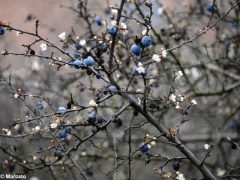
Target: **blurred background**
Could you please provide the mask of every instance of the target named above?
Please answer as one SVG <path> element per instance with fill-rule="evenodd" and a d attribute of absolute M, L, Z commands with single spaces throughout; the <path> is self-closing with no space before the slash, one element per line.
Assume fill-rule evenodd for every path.
<path fill-rule="evenodd" d="M 240 82 L 239 53 L 239 40 L 235 40 L 240 33 L 238 8 L 230 13 L 228 17 L 218 24 L 217 28 L 210 30 L 194 43 L 178 49 L 176 53 L 184 67 L 185 71 L 193 85 L 199 93 L 191 93 L 189 86 L 184 79 L 176 82 L 176 88 L 179 92 L 197 100 L 198 105 L 191 110 L 188 122 L 181 125 L 180 138 L 191 150 L 203 159 L 210 144 L 216 145 L 213 153 L 206 163 L 216 175 L 222 176 L 229 170 L 240 165 L 240 152 L 233 150 L 231 144 L 217 145 L 221 139 L 228 137 L 239 142 L 240 122 L 239 87 L 234 88 L 227 92 L 214 95 L 208 92 L 219 92 L 225 86 Z M 94 97 L 94 93 L 88 91 L 88 87 L 100 88 L 104 82 L 96 82 L 74 70 L 64 67 L 59 71 L 46 60 L 34 57 L 12 56 L 0 56 L 0 70 L 1 76 L 7 77 L 11 74 L 14 87 L 22 89 L 24 93 L 41 95 L 50 98 L 55 107 L 66 105 L 72 94 L 77 102 L 85 103 Z M 14 27 L 31 32 L 35 31 L 35 20 L 40 20 L 39 34 L 60 47 L 64 46 L 57 36 L 63 32 L 69 34 L 74 30 L 78 37 L 85 38 L 87 23 L 73 10 L 79 6 L 79 0 L 47 0 L 43 1 L 29 0 L 2 0 L 0 8 L 0 21 L 5 21 Z M 207 8 L 214 1 L 180 0 L 152 0 L 154 13 L 153 18 L 153 26 L 170 48 L 199 33 L 200 29 L 208 24 L 210 17 L 212 22 L 229 9 L 234 1 L 228 2 L 221 0 L 216 2 L 219 14 L 213 17 Z M 88 142 L 80 148 L 75 157 L 86 173 L 92 179 L 113 179 L 113 176 L 106 176 L 107 172 L 113 168 L 114 162 L 113 139 L 122 136 L 123 131 L 128 127 L 131 118 L 128 111 L 120 115 L 125 122 L 122 128 L 110 127 L 108 134 L 102 131 L 95 141 L 99 149 L 92 146 L 91 142 Z M 24 103 L 13 98 L 9 88 L 5 83 L 0 83 L 0 128 L 7 128 L 13 120 L 23 119 L 32 115 Z M 33 137 L 17 138 L 0 137 L 0 146 L 7 147 L 21 158 L 31 159 L 30 157 L 40 156 L 35 152 L 51 145 L 51 141 L 35 134 Z M 71 166 L 66 169 L 59 163 L 56 167 L 27 172 L 27 179 L 35 180 L 42 179 L 77 179 L 81 178 L 76 170 Z M 0 50 L 6 50 L 10 52 L 25 53 L 26 49 L 21 45 L 30 43 L 35 39 L 29 36 L 18 34 L 14 31 L 10 31 L 4 36 L 0 36 Z M 155 180 L 161 176 L 152 170 L 164 162 L 154 159 L 148 166 L 145 162 L 149 159 L 136 156 L 133 162 L 133 179 L 142 180 L 148 178 Z M 161 74 L 155 94 L 161 93 L 162 97 L 166 96 L 171 79 L 169 70 L 179 70 L 179 65 L 170 57 L 164 65 L 156 66 Z M 119 0 L 88 0 L 88 7 L 93 17 L 97 15 L 101 16 L 110 23 L 109 6 L 119 6 Z M 169 108 L 163 118 L 163 124 L 169 129 L 176 126 L 181 119 L 181 113 L 174 108 Z M 157 131 L 149 125 L 145 125 L 138 131 L 133 131 L 133 149 L 137 148 L 144 138 L 145 134 L 156 135 Z M 172 157 L 182 156 L 177 150 L 168 145 L 157 143 L 151 150 L 155 153 Z M 0 173 L 8 171 L 12 167 L 16 173 L 25 171 L 11 163 L 5 161 L 10 157 L 0 151 L 0 161 L 2 165 Z M 186 161 L 181 168 L 187 179 L 200 177 L 201 173 Z M 30 131 L 38 124 L 30 122 L 27 126 L 14 128 L 16 134 Z M 127 179 L 127 169 L 124 165 L 117 173 L 116 180 L 122 180 Z M 129 27 L 129 32 L 136 32 L 141 35 L 143 29 L 136 23 L 130 22 Z M 119 152 L 123 155 L 128 153 L 128 143 L 119 141 Z M 80 128 L 75 130 L 82 138 L 88 135 L 91 129 L 84 130 Z M 79 121 L 83 120 L 84 114 L 74 115 L 69 115 L 67 119 Z M 123 102 L 117 97 L 107 105 L 115 107 Z M 38 44 L 34 48 L 37 54 L 49 55 L 52 51 L 42 52 Z M 108 109 L 100 113 L 109 119 L 114 110 Z M 99 35 L 105 30 L 93 25 L 94 32 Z M 27 103 L 34 107 L 38 100 L 27 98 Z M 134 119 L 134 124 L 138 124 L 146 120 L 141 116 Z M 127 11 L 135 8 L 130 1 L 125 7 Z M 231 22 L 236 18 L 238 22 L 237 28 L 233 28 Z M 155 50 L 164 47 L 160 43 L 156 42 Z M 51 156 L 54 152 L 48 152 L 41 155 L 43 157 Z M 181 36 L 180 40 L 176 40 L 171 33 Z M 164 171 L 171 172 L 172 168 L 170 164 Z M 162 16 L 162 9 L 168 13 Z M 50 113 L 49 108 L 42 113 Z M 71 138 L 65 144 L 70 145 Z M 147 13 L 144 7 L 142 12 Z M 230 42 L 233 46 L 225 44 Z M 215 66 L 205 67 L 210 64 Z"/>

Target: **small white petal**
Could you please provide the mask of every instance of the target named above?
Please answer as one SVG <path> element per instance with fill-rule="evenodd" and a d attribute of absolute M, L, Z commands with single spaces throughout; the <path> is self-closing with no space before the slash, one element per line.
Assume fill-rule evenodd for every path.
<path fill-rule="evenodd" d="M 45 43 L 41 43 L 40 45 L 41 51 L 46 51 L 47 49 L 47 45 Z"/>
<path fill-rule="evenodd" d="M 34 129 L 35 131 L 39 131 L 40 130 L 40 126 L 36 126 Z"/>
<path fill-rule="evenodd" d="M 161 15 L 163 14 L 163 10 L 165 10 L 161 7 L 159 8 L 158 9 L 158 14 Z"/>
<path fill-rule="evenodd" d="M 82 41 L 81 39 L 79 43 L 81 46 L 85 46 L 86 44 L 86 40 L 84 39 Z"/>
<path fill-rule="evenodd" d="M 61 32 L 63 33 L 59 34 L 59 38 L 64 41 L 66 40 L 66 33 L 65 32 Z"/>
<path fill-rule="evenodd" d="M 57 128 L 58 124 L 56 123 L 52 123 L 51 125 L 50 123 L 50 128 L 53 129 Z"/>
<path fill-rule="evenodd" d="M 89 103 L 89 105 L 93 107 L 97 107 L 98 106 L 96 102 L 94 100 L 90 100 Z"/>
<path fill-rule="evenodd" d="M 146 29 L 142 31 L 142 35 L 146 35 L 147 31 L 147 29 Z"/>
<path fill-rule="evenodd" d="M 111 20 L 111 25 L 114 26 L 116 26 L 117 23 L 114 19 L 112 22 Z"/>
<path fill-rule="evenodd" d="M 112 16 L 113 15 L 117 15 L 118 14 L 118 10 L 116 9 L 111 9 Z"/>
<path fill-rule="evenodd" d="M 20 96 L 18 94 L 14 94 L 14 98 L 16 99 Z"/>
<path fill-rule="evenodd" d="M 210 146 L 209 144 L 204 144 L 204 149 L 208 150 Z"/>
<path fill-rule="evenodd" d="M 191 99 L 191 103 L 194 105 L 197 105 L 197 101 L 194 99 L 192 101 Z"/>
<path fill-rule="evenodd" d="M 165 50 L 163 50 L 162 53 L 161 53 L 164 58 L 167 56 L 167 51 Z"/>
<path fill-rule="evenodd" d="M 153 60 L 156 62 L 161 62 L 161 60 L 160 55 L 156 54 L 153 54 L 152 59 Z"/>
<path fill-rule="evenodd" d="M 176 102 L 176 95 L 175 94 L 171 94 L 169 97 L 169 100 L 173 102 Z"/>

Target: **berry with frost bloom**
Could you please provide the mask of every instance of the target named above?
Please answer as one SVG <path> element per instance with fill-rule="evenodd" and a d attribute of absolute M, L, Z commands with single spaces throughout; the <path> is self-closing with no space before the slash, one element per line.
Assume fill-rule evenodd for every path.
<path fill-rule="evenodd" d="M 59 34 L 59 38 L 63 41 L 67 40 L 66 39 L 66 33 L 65 32 L 61 32 L 63 33 Z"/>
<path fill-rule="evenodd" d="M 207 9 L 209 12 L 213 12 L 214 10 L 214 6 L 212 4 L 208 4 L 210 5 L 207 5 Z"/>
<path fill-rule="evenodd" d="M 115 26 L 111 26 L 113 27 L 109 27 L 107 30 L 107 33 L 111 35 L 112 35 L 112 36 L 117 34 L 118 28 Z"/>
<path fill-rule="evenodd" d="M 110 85 L 108 88 L 110 92 L 116 92 L 117 91 L 117 87 L 114 85 Z"/>
<path fill-rule="evenodd" d="M 141 45 L 142 43 L 143 47 L 146 47 L 152 44 L 152 40 L 150 36 L 144 36 L 141 40 Z"/>
<path fill-rule="evenodd" d="M 153 54 L 152 59 L 153 61 L 157 62 L 161 62 L 161 60 L 160 55 L 156 54 Z"/>
<path fill-rule="evenodd" d="M 83 62 L 86 66 L 90 66 L 94 65 L 95 62 L 92 56 L 89 56 L 83 60 Z"/>
<path fill-rule="evenodd" d="M 142 49 L 139 45 L 135 44 L 134 43 L 131 47 L 131 53 L 132 53 L 137 56 L 139 56 L 141 54 L 142 50 Z"/>
<path fill-rule="evenodd" d="M 47 49 L 47 45 L 45 43 L 41 43 L 40 45 L 41 51 L 46 51 Z"/>
<path fill-rule="evenodd" d="M 42 102 L 40 101 L 36 103 L 36 105 L 37 109 L 42 110 L 44 107 Z"/>
<path fill-rule="evenodd" d="M 64 107 L 59 107 L 57 111 L 59 113 L 64 113 L 66 110 L 66 108 Z"/>
<path fill-rule="evenodd" d="M 102 25 L 102 18 L 100 16 L 96 16 L 95 19 L 96 24 L 100 26 Z"/>
<path fill-rule="evenodd" d="M 140 146 L 139 151 L 142 153 L 146 153 L 151 147 L 151 145 L 147 143 L 142 143 Z"/>
<path fill-rule="evenodd" d="M 141 54 L 142 50 L 142 49 L 139 45 L 135 44 L 134 43 L 131 47 L 131 51 L 134 55 L 139 56 Z"/>
<path fill-rule="evenodd" d="M 4 35 L 5 31 L 3 27 L 1 25 L 0 27 L 0 35 Z"/>

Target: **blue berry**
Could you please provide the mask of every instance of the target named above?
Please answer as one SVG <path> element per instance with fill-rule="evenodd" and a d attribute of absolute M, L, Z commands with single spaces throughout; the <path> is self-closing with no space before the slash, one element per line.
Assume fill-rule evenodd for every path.
<path fill-rule="evenodd" d="M 234 121 L 231 121 L 228 126 L 231 130 L 236 130 L 240 129 L 240 124 Z"/>
<path fill-rule="evenodd" d="M 232 27 L 235 28 L 237 28 L 238 24 L 237 20 L 233 20 L 230 22 Z"/>
<path fill-rule="evenodd" d="M 152 44 L 152 40 L 150 36 L 145 36 L 141 39 L 141 43 L 143 47 L 146 47 Z"/>
<path fill-rule="evenodd" d="M 97 79 L 100 79 L 102 76 L 100 72 L 96 72 L 96 74 L 95 74 Z"/>
<path fill-rule="evenodd" d="M 98 47 L 100 51 L 105 52 L 106 52 L 108 48 L 106 44 L 105 43 L 101 43 Z"/>
<path fill-rule="evenodd" d="M 59 133 L 59 137 L 62 138 L 66 138 L 68 133 L 65 131 L 65 129 L 61 130 Z"/>
<path fill-rule="evenodd" d="M 140 147 L 139 150 L 140 152 L 145 153 L 150 149 L 151 145 L 147 143 L 143 143 Z"/>
<path fill-rule="evenodd" d="M 80 50 L 82 47 L 78 42 L 75 46 L 76 50 Z"/>
<path fill-rule="evenodd" d="M 123 122 L 121 121 L 123 120 L 117 117 L 112 117 L 114 118 L 110 121 L 115 124 L 116 127 L 121 127 Z"/>
<path fill-rule="evenodd" d="M 59 113 L 64 113 L 66 110 L 66 108 L 64 107 L 59 107 L 57 111 Z"/>
<path fill-rule="evenodd" d="M 133 44 L 131 47 L 131 51 L 134 55 L 139 56 L 141 54 L 142 50 L 142 49 L 139 45 Z"/>
<path fill-rule="evenodd" d="M 75 60 L 73 63 L 74 67 L 77 69 L 81 68 L 84 64 L 83 63 L 83 62 L 79 60 Z"/>
<path fill-rule="evenodd" d="M 228 47 L 231 45 L 231 41 L 230 40 L 226 40 L 225 42 L 224 40 L 224 44 L 227 48 Z"/>
<path fill-rule="evenodd" d="M 88 56 L 88 57 L 83 60 L 83 61 L 86 66 L 90 66 L 94 65 L 95 62 L 92 56 Z"/>
<path fill-rule="evenodd" d="M 95 23 L 96 21 L 97 25 L 101 26 L 103 24 L 102 19 L 100 16 L 96 16 L 95 19 Z"/>
<path fill-rule="evenodd" d="M 90 113 L 88 113 L 87 116 L 87 120 L 89 124 L 93 124 L 96 120 L 96 116 L 94 112 Z"/>
<path fill-rule="evenodd" d="M 4 35 L 5 31 L 3 27 L 1 25 L 0 27 L 0 35 Z"/>
<path fill-rule="evenodd" d="M 40 101 L 36 103 L 36 108 L 40 110 L 42 110 L 44 107 L 42 102 Z"/>
<path fill-rule="evenodd" d="M 70 133 L 71 132 L 71 128 L 69 127 L 68 127 L 64 128 L 64 129 L 66 133 Z"/>
<path fill-rule="evenodd" d="M 139 73 L 136 66 L 135 68 L 134 66 L 133 71 L 134 76 L 135 75 L 139 75 Z"/>
<path fill-rule="evenodd" d="M 117 87 L 114 85 L 110 85 L 108 88 L 110 92 L 116 92 L 117 91 Z"/>
<path fill-rule="evenodd" d="M 207 5 L 207 11 L 212 12 L 214 12 L 214 6 L 212 4 L 208 4 L 210 5 Z"/>
<path fill-rule="evenodd" d="M 117 34 L 118 28 L 115 26 L 113 26 L 109 28 L 108 27 L 107 32 L 108 34 L 115 35 Z"/>
<path fill-rule="evenodd" d="M 172 162 L 172 166 L 175 171 L 178 171 L 180 168 L 180 159 L 174 159 Z"/>

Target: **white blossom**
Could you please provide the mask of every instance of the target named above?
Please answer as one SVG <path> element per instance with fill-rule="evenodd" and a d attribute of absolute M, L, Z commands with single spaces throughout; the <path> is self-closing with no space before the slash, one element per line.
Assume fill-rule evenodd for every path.
<path fill-rule="evenodd" d="M 177 171 L 177 175 L 176 179 L 179 180 L 185 180 L 185 178 L 183 174 L 178 172 Z"/>
<path fill-rule="evenodd" d="M 58 124 L 56 123 L 52 123 L 51 125 L 50 123 L 50 128 L 53 129 L 57 128 Z"/>
<path fill-rule="evenodd" d="M 39 131 L 40 130 L 40 126 L 36 126 L 34 129 L 35 131 Z"/>
<path fill-rule="evenodd" d="M 111 25 L 114 26 L 116 26 L 117 23 L 116 20 L 112 20 L 114 21 L 111 21 Z"/>
<path fill-rule="evenodd" d="M 176 102 L 176 106 L 175 107 L 176 109 L 180 109 L 181 107 L 179 103 L 180 102 Z"/>
<path fill-rule="evenodd" d="M 180 101 L 183 102 L 184 101 L 184 97 L 182 96 L 180 96 Z"/>
<path fill-rule="evenodd" d="M 47 45 L 45 43 L 41 43 L 40 45 L 41 51 L 46 51 L 47 49 Z"/>
<path fill-rule="evenodd" d="M 20 34 L 20 32 L 18 31 L 16 31 L 16 36 L 19 36 Z"/>
<path fill-rule="evenodd" d="M 79 44 L 82 46 L 85 46 L 86 45 L 86 41 L 87 40 L 84 39 L 80 40 Z"/>
<path fill-rule="evenodd" d="M 142 35 L 145 35 L 147 33 L 147 29 L 145 29 L 142 31 Z"/>
<path fill-rule="evenodd" d="M 14 94 L 14 98 L 16 99 L 20 96 L 17 94 L 18 93 Z"/>
<path fill-rule="evenodd" d="M 40 70 L 40 66 L 38 61 L 33 61 L 32 66 L 32 70 L 35 71 L 39 71 Z"/>
<path fill-rule="evenodd" d="M 183 72 L 182 71 L 178 71 L 176 74 L 176 78 L 179 79 L 182 75 L 183 77 Z"/>
<path fill-rule="evenodd" d="M 153 54 L 152 59 L 153 60 L 156 62 L 161 62 L 161 60 L 160 55 L 156 54 Z"/>
<path fill-rule="evenodd" d="M 162 56 L 163 57 L 165 58 L 167 55 L 167 51 L 166 50 L 162 50 L 162 54 L 161 52 Z"/>
<path fill-rule="evenodd" d="M 226 172 L 226 170 L 219 168 L 217 168 L 217 175 L 219 176 L 223 176 Z"/>
<path fill-rule="evenodd" d="M 7 136 L 11 136 L 12 134 L 12 133 L 9 129 L 7 132 Z"/>
<path fill-rule="evenodd" d="M 169 97 L 169 100 L 173 102 L 176 102 L 176 95 L 175 94 L 171 94 Z"/>
<path fill-rule="evenodd" d="M 157 13 L 160 15 L 162 15 L 164 10 L 162 7 L 159 7 Z"/>
<path fill-rule="evenodd" d="M 61 32 L 63 33 L 59 34 L 59 38 L 64 41 L 66 40 L 66 33 L 65 32 Z"/>
<path fill-rule="evenodd" d="M 192 99 L 191 102 L 191 104 L 196 105 L 197 105 L 197 101 L 194 99 Z"/>
<path fill-rule="evenodd" d="M 97 107 L 98 106 L 96 102 L 94 100 L 90 100 L 89 103 L 89 105 L 93 107 Z"/>
<path fill-rule="evenodd" d="M 138 68 L 137 66 L 136 71 L 140 74 L 145 74 L 145 68 L 144 68 L 142 63 L 140 61 L 138 64 Z"/>
<path fill-rule="evenodd" d="M 111 14 L 114 16 L 118 14 L 118 10 L 116 9 L 111 9 Z"/>
<path fill-rule="evenodd" d="M 126 30 L 127 30 L 127 25 L 124 23 L 120 23 L 120 28 Z"/>
<path fill-rule="evenodd" d="M 210 146 L 209 144 L 204 144 L 204 149 L 208 150 Z"/>

